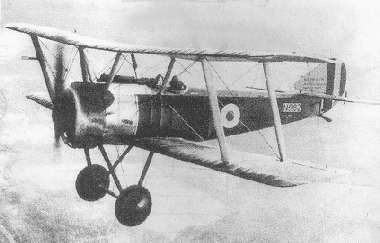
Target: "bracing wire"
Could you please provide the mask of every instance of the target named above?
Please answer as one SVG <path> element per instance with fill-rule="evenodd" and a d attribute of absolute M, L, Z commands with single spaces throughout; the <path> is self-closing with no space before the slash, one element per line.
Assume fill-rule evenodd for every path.
<path fill-rule="evenodd" d="M 162 63 L 160 62 L 155 64 L 151 66 L 149 66 L 143 67 L 143 70 L 141 70 L 142 73 L 152 70 L 156 68 L 160 65 L 162 65 Z M 124 60 L 133 67 L 133 63 L 129 61 L 125 55 L 123 55 Z"/>
<path fill-rule="evenodd" d="M 184 123 L 201 141 L 205 141 L 205 140 L 189 123 L 174 107 L 169 104 L 166 104 L 166 106 L 167 106 L 181 119 Z M 179 76 L 185 72 L 191 73 L 188 71 L 196 62 L 197 61 L 193 61 L 193 62 L 189 64 L 189 65 L 185 67 L 182 63 L 178 62 L 178 63 L 182 66 L 183 70 L 175 75 Z"/>
<path fill-rule="evenodd" d="M 68 68 L 66 72 L 65 71 L 64 80 L 66 80 L 66 78 L 70 72 L 73 64 L 78 53 L 79 52 L 78 49 L 77 49 L 73 56 Z"/>
<path fill-rule="evenodd" d="M 54 52 L 50 50 L 46 44 L 41 40 L 39 40 L 40 42 L 46 49 L 49 54 L 50 55 L 56 59 L 58 58 Z"/>
<path fill-rule="evenodd" d="M 176 76 L 178 76 L 178 77 L 182 75 L 184 72 L 185 74 L 185 72 L 190 74 L 191 76 L 191 74 L 188 70 L 198 61 L 193 61 L 193 62 L 186 66 L 186 68 L 181 62 L 177 62 L 183 67 L 183 70 L 182 71 L 177 73 Z"/>
<path fill-rule="evenodd" d="M 64 80 L 66 79 L 68 74 L 70 73 L 71 69 L 72 66 L 75 60 L 75 58 L 78 52 L 78 50 L 76 50 L 69 66 L 68 69 L 65 66 L 64 69 L 65 71 Z M 40 42 L 45 49 L 47 53 L 56 59 L 58 58 L 57 55 L 52 52 L 42 40 L 40 40 Z M 57 79 L 56 73 L 51 66 L 49 62 L 46 62 L 47 66 L 52 74 L 54 79 Z"/>
<path fill-rule="evenodd" d="M 185 124 L 185 125 L 191 129 L 193 133 L 201 139 L 201 141 L 204 141 L 204 138 L 198 133 L 197 132 L 187 121 L 175 108 L 168 104 L 166 105 L 175 112 Z"/>
<path fill-rule="evenodd" d="M 44 48 L 45 48 L 47 53 L 51 55 L 53 57 L 57 59 L 58 58 L 55 54 L 54 55 L 51 51 L 46 45 L 43 41 L 40 40 L 40 42 Z M 47 62 L 45 62 L 50 71 L 53 76 L 54 79 L 57 79 L 56 73 L 52 67 L 51 67 L 50 63 L 46 61 Z"/>
<path fill-rule="evenodd" d="M 230 93 L 232 96 L 233 94 L 233 92 L 232 92 L 224 81 L 214 67 L 210 62 L 207 62 L 212 69 L 214 73 L 215 73 L 218 78 L 223 84 Z M 278 156 L 278 154 L 274 152 L 276 151 L 274 149 L 267 140 L 265 136 L 259 131 L 261 130 L 257 130 L 260 135 L 264 140 L 264 141 L 271 151 L 277 158 Z M 252 130 L 245 124 L 240 120 L 239 119 L 239 123 L 240 123 L 250 132 L 252 132 Z M 218 100 L 220 104 L 222 104 L 223 105 L 221 101 Z M 255 127 L 254 123 L 253 124 Z"/>
<path fill-rule="evenodd" d="M 118 158 L 120 157 L 120 153 L 118 145 L 114 145 L 117 155 L 117 159 Z M 122 170 L 123 174 L 125 174 L 124 167 L 123 168 L 123 164 L 121 161 L 120 166 Z M 126 148 L 126 146 L 124 146 L 123 150 L 127 149 Z"/>
<path fill-rule="evenodd" d="M 103 69 L 100 70 L 96 75 L 97 78 L 99 78 L 101 74 L 107 72 L 111 69 L 111 65 L 114 60 L 114 57 L 112 57 L 106 64 Z"/>

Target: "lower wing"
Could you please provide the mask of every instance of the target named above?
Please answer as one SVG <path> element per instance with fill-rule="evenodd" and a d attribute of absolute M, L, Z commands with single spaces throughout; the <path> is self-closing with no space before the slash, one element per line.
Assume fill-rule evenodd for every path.
<path fill-rule="evenodd" d="M 189 141 L 181 138 L 171 137 L 148 137 L 134 140 L 133 145 L 150 151 L 166 155 L 179 160 L 192 163 L 218 171 L 224 172 L 238 177 L 277 187 L 290 187 L 318 181 L 328 181 L 340 175 L 346 174 L 347 172 L 340 170 L 323 168 L 310 163 L 300 162 L 293 160 L 289 160 L 285 162 L 280 162 L 277 158 L 258 154 L 235 151 L 231 151 L 233 160 L 227 163 L 220 160 L 220 152 L 218 148 L 200 143 Z"/>

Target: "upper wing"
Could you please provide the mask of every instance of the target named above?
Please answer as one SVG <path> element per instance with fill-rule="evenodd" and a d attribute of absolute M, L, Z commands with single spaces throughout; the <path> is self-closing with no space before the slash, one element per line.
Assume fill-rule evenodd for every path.
<path fill-rule="evenodd" d="M 200 59 L 205 58 L 210 61 L 220 61 L 243 62 L 249 61 L 256 62 L 302 62 L 325 63 L 332 63 L 336 62 L 335 59 L 325 58 L 307 55 L 298 55 L 293 53 L 285 54 L 278 54 L 258 52 L 242 51 L 211 50 L 177 49 L 153 47 L 147 47 L 128 45 L 115 42 L 101 40 L 89 37 L 82 36 L 68 31 L 64 31 L 54 28 L 37 26 L 29 24 L 19 23 L 15 23 L 6 25 L 6 28 L 56 41 L 64 44 L 84 47 L 115 52 L 135 53 L 146 54 L 153 54 L 164 55 L 184 59 L 192 60 L 196 61 Z"/>
<path fill-rule="evenodd" d="M 312 182 L 325 181 L 337 176 L 345 173 L 343 171 L 322 168 L 316 165 L 300 162 L 290 160 L 286 162 L 281 162 L 273 157 L 263 155 L 233 151 L 231 155 L 233 161 L 226 163 L 221 161 L 219 149 L 214 147 L 195 142 L 193 142 L 180 138 L 169 138 L 158 137 L 154 138 L 146 138 L 136 139 L 132 144 L 136 146 L 151 151 L 159 153 L 187 162 L 189 162 L 246 179 L 255 181 L 269 185 L 279 187 L 290 187 Z"/>

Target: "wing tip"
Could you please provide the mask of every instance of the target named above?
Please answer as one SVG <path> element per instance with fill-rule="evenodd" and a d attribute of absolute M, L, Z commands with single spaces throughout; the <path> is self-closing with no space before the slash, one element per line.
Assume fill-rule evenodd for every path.
<path fill-rule="evenodd" d="M 13 23 L 7 23 L 9 24 L 5 24 L 4 27 L 5 28 L 15 30 L 17 28 L 17 24 Z"/>
<path fill-rule="evenodd" d="M 4 25 L 4 29 L 5 28 L 17 31 L 24 32 L 22 31 L 21 30 L 21 29 L 26 27 L 29 24 L 23 23 L 13 22 L 15 23 L 8 23 Z"/>

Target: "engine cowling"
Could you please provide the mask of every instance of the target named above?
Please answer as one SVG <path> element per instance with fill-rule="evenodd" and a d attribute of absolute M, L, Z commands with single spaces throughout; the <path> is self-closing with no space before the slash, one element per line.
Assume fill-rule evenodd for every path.
<path fill-rule="evenodd" d="M 93 147 L 102 142 L 106 123 L 106 110 L 114 101 L 114 97 L 112 93 L 108 91 L 105 84 L 101 83 L 95 83 L 73 82 L 69 90 L 67 95 L 65 95 L 65 100 L 62 104 L 62 110 L 60 119 L 65 122 L 65 134 L 67 139 L 67 143 L 74 147 Z"/>

